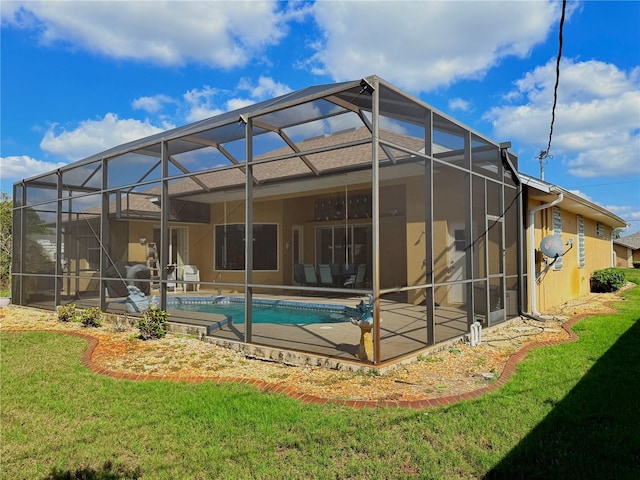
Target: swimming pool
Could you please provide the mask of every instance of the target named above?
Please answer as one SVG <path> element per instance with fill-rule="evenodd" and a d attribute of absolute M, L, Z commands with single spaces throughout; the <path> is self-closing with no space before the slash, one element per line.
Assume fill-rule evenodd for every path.
<path fill-rule="evenodd" d="M 254 299 L 252 311 L 252 322 L 258 324 L 305 325 L 315 324 L 338 323 L 350 321 L 349 307 L 336 305 L 278 300 Z M 209 298 L 180 297 L 167 300 L 167 307 L 184 311 L 190 311 L 204 313 L 219 314 L 230 316 L 234 324 L 244 323 L 245 317 L 245 300 L 241 297 L 221 297 Z"/>

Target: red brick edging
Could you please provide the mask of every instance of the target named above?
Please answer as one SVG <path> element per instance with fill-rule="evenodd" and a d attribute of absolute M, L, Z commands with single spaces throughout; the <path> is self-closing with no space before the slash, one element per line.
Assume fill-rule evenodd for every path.
<path fill-rule="evenodd" d="M 509 357 L 498 379 L 493 383 L 472 391 L 448 396 L 413 400 L 350 400 L 330 399 L 300 392 L 284 384 L 275 384 L 256 379 L 232 377 L 142 374 L 113 371 L 99 366 L 93 360 L 93 353 L 99 343 L 98 339 L 86 333 L 72 331 L 54 330 L 39 330 L 54 333 L 62 333 L 87 340 L 88 345 L 81 359 L 82 364 L 95 373 L 117 379 L 136 381 L 163 380 L 185 383 L 201 383 L 208 381 L 217 383 L 232 382 L 252 385 L 265 392 L 280 393 L 305 403 L 322 405 L 329 403 L 355 408 L 398 407 L 417 409 L 450 405 L 465 400 L 476 399 L 487 393 L 492 392 L 503 386 L 513 375 L 516 371 L 516 365 L 525 358 L 532 349 L 543 346 L 548 346 L 575 341 L 579 338 L 570 328 L 588 315 L 584 314 L 573 318 L 562 324 L 562 328 L 568 333 L 568 339 L 553 341 L 536 342 L 526 345 Z M 7 329 L 13 331 L 18 331 L 21 329 Z"/>

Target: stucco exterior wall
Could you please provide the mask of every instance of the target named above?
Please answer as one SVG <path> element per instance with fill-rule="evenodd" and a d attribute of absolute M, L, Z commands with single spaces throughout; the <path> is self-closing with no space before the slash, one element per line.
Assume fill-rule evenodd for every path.
<path fill-rule="evenodd" d="M 562 221 L 562 239 L 565 244 L 572 237 L 574 246 L 565 245 L 565 251 L 562 261 L 562 267 L 558 270 L 554 264 L 543 274 L 546 266 L 545 258 L 539 250 L 541 240 L 548 235 L 553 235 L 553 209 L 549 208 L 536 213 L 534 221 L 535 237 L 534 246 L 527 246 L 527 266 L 530 265 L 529 261 L 531 253 L 535 250 L 536 276 L 540 276 L 536 285 L 537 309 L 542 313 L 569 300 L 590 293 L 590 277 L 593 271 L 612 266 L 612 251 L 611 228 L 607 226 L 603 226 L 599 235 L 597 222 L 583 216 L 584 226 L 584 266 L 580 267 L 579 260 L 578 215 L 560 208 Z M 530 200 L 526 211 L 541 204 Z M 531 297 L 529 293 L 529 301 L 531 306 Z M 527 232 L 527 245 L 529 236 Z"/>
<path fill-rule="evenodd" d="M 632 267 L 633 259 L 633 253 L 631 249 L 622 245 L 620 245 L 613 243 L 613 249 L 615 254 L 616 262 L 616 267 L 623 268 L 628 268 Z"/>

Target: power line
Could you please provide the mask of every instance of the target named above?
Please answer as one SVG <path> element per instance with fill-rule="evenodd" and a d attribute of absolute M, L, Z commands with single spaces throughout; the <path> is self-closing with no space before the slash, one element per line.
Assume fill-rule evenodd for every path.
<path fill-rule="evenodd" d="M 585 189 L 593 187 L 596 187 L 607 186 L 625 184 L 636 183 L 640 183 L 640 180 L 628 180 L 630 181 L 611 182 L 607 183 L 593 184 L 589 185 L 589 184 L 570 186 L 566 186 L 565 188 L 572 188 L 576 189 L 578 188 Z"/>
<path fill-rule="evenodd" d="M 541 151 L 538 157 L 540 162 L 540 176 L 541 180 L 544 180 L 544 166 L 546 158 L 554 158 L 549 153 L 551 146 L 555 117 L 555 112 L 557 101 L 557 95 L 559 83 L 560 71 L 560 64 L 562 55 L 563 39 L 563 27 L 565 18 L 566 4 L 566 0 L 563 0 L 561 18 L 559 28 L 559 49 L 556 64 L 556 77 L 554 89 L 554 96 L 552 108 L 550 128 L 547 149 Z"/>

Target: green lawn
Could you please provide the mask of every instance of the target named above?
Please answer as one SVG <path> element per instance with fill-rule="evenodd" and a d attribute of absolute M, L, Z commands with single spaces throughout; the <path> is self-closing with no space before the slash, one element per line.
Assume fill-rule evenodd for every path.
<path fill-rule="evenodd" d="M 354 410 L 332 405 L 307 405 L 280 395 L 263 393 L 245 385 L 191 384 L 122 381 L 96 375 L 82 367 L 79 359 L 87 344 L 84 340 L 60 334 L 37 332 L 3 332 L 1 336 L 0 448 L 1 478 L 11 479 L 224 478 L 234 479 L 437 478 L 599 478 L 640 479 L 640 287 L 624 293 L 625 300 L 616 303 L 617 313 L 588 318 L 575 326 L 579 342 L 536 349 L 519 365 L 517 374 L 501 389 L 482 398 L 438 409 L 413 410 L 397 409 Z M 640 270 L 624 270 L 635 283 L 640 283 Z"/>

